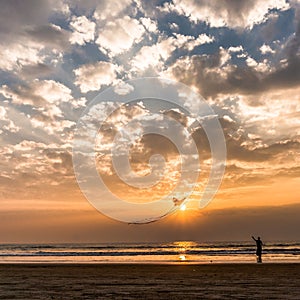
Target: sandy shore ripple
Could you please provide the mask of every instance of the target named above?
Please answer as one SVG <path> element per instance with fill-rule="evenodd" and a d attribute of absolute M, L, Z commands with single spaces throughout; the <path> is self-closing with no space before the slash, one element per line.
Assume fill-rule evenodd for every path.
<path fill-rule="evenodd" d="M 2 264 L 0 268 L 0 299 L 300 299 L 300 264 L 222 264 L 200 265 L 160 265 L 138 264 L 84 264 L 62 264 L 56 265 L 50 264 L 46 265 L 38 264 Z"/>

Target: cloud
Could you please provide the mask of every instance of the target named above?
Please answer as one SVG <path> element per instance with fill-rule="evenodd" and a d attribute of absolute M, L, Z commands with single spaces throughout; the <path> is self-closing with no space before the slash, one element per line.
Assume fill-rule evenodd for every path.
<path fill-rule="evenodd" d="M 87 43 L 87 42 L 91 42 L 94 40 L 96 24 L 88 19 L 84 16 L 77 17 L 73 16 L 70 25 L 73 31 L 72 35 L 70 38 L 70 42 L 73 44 L 78 43 L 76 44 L 83 45 Z"/>
<path fill-rule="evenodd" d="M 17 75 L 21 74 L 23 79 L 28 79 L 35 78 L 41 76 L 47 75 L 53 71 L 53 66 L 55 66 L 56 62 L 61 61 L 62 55 L 60 46 L 61 47 L 64 43 L 57 48 L 53 45 L 49 48 L 45 48 L 43 44 L 34 41 L 29 39 L 22 39 L 18 41 L 20 42 L 10 44 L 8 48 L 6 45 L 0 44 L 0 50 L 2 54 L 0 61 L 0 70 L 13 72 L 16 76 Z M 49 61 L 50 61 L 52 65 L 48 65 Z M 60 41 L 55 41 L 58 43 Z"/>
<path fill-rule="evenodd" d="M 6 111 L 4 107 L 0 106 L 0 119 L 3 120 L 6 118 Z"/>
<path fill-rule="evenodd" d="M 242 48 L 244 47 L 240 45 L 241 46 L 230 46 L 228 49 L 229 52 L 241 52 L 245 49 Z"/>
<path fill-rule="evenodd" d="M 274 54 L 275 52 L 269 45 L 263 44 L 259 49 L 263 55 L 264 55 L 268 53 Z"/>
<path fill-rule="evenodd" d="M 0 3 L 0 64 L 1 74 L 0 137 L 2 146 L 0 150 L 1 171 L 0 176 L 0 194 L 2 199 L 15 199 L 11 208 L 21 210 L 18 199 L 68 199 L 79 191 L 72 171 L 71 158 L 72 141 L 76 122 L 87 100 L 77 94 L 100 90 L 107 85 L 113 85 L 117 94 L 126 95 L 134 88 L 124 80 L 141 75 L 161 75 L 185 83 L 201 93 L 208 101 L 218 115 L 226 138 L 228 154 L 228 166 L 220 193 L 220 205 L 226 201 L 241 205 L 253 204 L 253 198 L 272 204 L 273 196 L 280 204 L 292 198 L 294 202 L 298 201 L 300 130 L 300 71 L 300 11 L 298 1 L 270 0 L 231 1 L 185 0 L 163 1 L 124 0 L 85 1 L 73 0 L 29 1 L 11 0 Z M 117 178 L 108 155 L 99 157 L 99 170 L 112 189 L 132 202 L 143 197 L 149 200 L 162 195 L 176 183 L 180 164 L 175 146 L 162 137 L 147 135 L 137 141 L 131 149 L 131 161 L 133 170 L 140 176 L 147 176 L 151 171 L 148 159 L 154 154 L 161 153 L 166 158 L 167 174 L 162 184 L 146 193 L 129 188 Z M 132 121 L 134 125 L 129 132 L 134 138 L 140 133 L 142 114 L 153 126 L 162 120 L 151 116 L 143 102 L 137 110 L 125 109 L 113 115 L 104 125 L 102 135 L 103 139 L 97 149 L 105 154 L 109 152 L 114 134 L 127 122 Z M 209 143 L 201 125 L 192 129 L 201 159 L 202 177 L 198 179 L 197 196 L 201 194 L 211 162 Z M 163 112 L 187 127 L 193 121 L 176 109 Z M 93 111 L 96 122 L 105 115 L 105 103 Z M 222 224 L 229 222 L 227 218 L 221 219 L 217 217 L 220 212 L 211 214 Z M 270 187 L 270 201 L 265 198 L 265 187 Z M 185 135 L 179 130 L 175 136 L 183 142 Z M 106 104 L 111 108 L 117 103 Z M 192 110 L 194 102 L 189 98 Z M 274 196 L 275 182 L 278 187 Z M 248 214 L 239 211 L 242 217 Z M 217 221 L 212 225 L 218 229 Z"/>
<path fill-rule="evenodd" d="M 74 99 L 71 90 L 61 83 L 51 80 L 39 80 L 35 79 L 30 85 L 23 86 L 19 85 L 10 88 L 6 85 L 2 86 L 0 92 L 5 98 L 10 100 L 10 106 L 12 111 L 14 106 L 17 106 L 21 111 L 17 113 L 13 113 L 11 118 L 16 125 L 21 128 L 18 138 L 22 137 L 33 138 L 34 140 L 37 138 L 43 141 L 46 139 L 60 141 L 62 144 L 70 142 L 75 122 L 71 119 L 75 117 L 69 112 L 78 108 L 84 105 L 86 99 Z M 26 116 L 22 111 L 26 105 Z"/>
<path fill-rule="evenodd" d="M 265 59 L 261 59 L 261 61 L 257 61 L 247 54 L 243 53 L 245 58 L 246 66 L 241 63 L 235 64 L 231 63 L 229 53 L 232 52 L 232 48 L 227 50 L 221 48 L 216 52 L 212 54 L 207 54 L 181 57 L 174 64 L 170 66 L 166 73 L 187 84 L 197 86 L 199 90 L 205 97 L 210 96 L 215 96 L 220 93 L 226 94 L 229 93 L 254 94 L 258 94 L 271 89 L 289 88 L 297 86 L 300 82 L 300 74 L 299 70 L 300 62 L 299 50 L 300 44 L 300 32 L 298 28 L 295 34 L 291 36 L 287 43 L 283 47 L 281 54 L 282 59 L 285 59 L 285 63 L 277 62 L 271 62 Z"/>
<path fill-rule="evenodd" d="M 248 186 L 267 182 L 278 176 L 296 176 L 298 170 L 294 171 L 296 164 L 293 158 L 299 156 L 299 129 L 298 114 L 295 114 L 295 110 L 299 110 L 299 96 L 298 88 L 285 89 L 279 90 L 270 90 L 263 93 L 250 95 L 228 94 L 209 99 L 220 117 L 220 121 L 223 127 L 227 143 L 228 157 L 229 164 L 235 164 L 237 168 L 230 171 L 231 180 L 225 184 L 238 184 L 242 186 Z M 172 147 L 162 139 L 148 136 L 142 139 L 135 150 L 133 164 L 139 174 L 147 171 L 147 164 L 144 163 L 145 157 L 152 153 L 162 153 L 170 158 L 176 154 Z M 105 133 L 113 136 L 124 123 L 134 119 L 135 115 L 124 111 L 121 115 L 115 115 L 105 126 L 110 129 Z M 193 132 L 193 136 L 199 148 L 201 158 L 205 160 L 210 159 L 208 142 L 204 131 L 200 128 Z M 127 190 L 120 183 L 116 183 L 110 161 L 101 157 L 99 163 L 101 167 L 100 174 L 104 173 L 112 178 L 109 184 L 113 190 L 120 189 L 125 195 Z M 224 58 L 216 57 L 214 64 L 207 59 L 208 66 L 218 66 L 227 62 L 225 50 Z M 183 124 L 187 125 L 187 120 L 184 120 L 180 112 L 171 111 L 167 113 L 177 120 L 182 120 Z M 112 139 L 107 140 L 101 139 L 101 149 L 105 150 L 105 144 L 109 145 L 106 150 L 110 149 Z M 139 124 L 133 127 L 139 132 Z M 134 136 L 134 132 L 130 132 L 129 136 Z M 184 136 L 179 138 L 184 141 Z"/>
<path fill-rule="evenodd" d="M 52 24 L 45 24 L 45 25 L 30 27 L 25 30 L 26 36 L 25 37 L 36 42 L 38 44 L 42 46 L 42 48 L 57 50 L 65 50 L 68 48 L 69 44 L 68 39 L 69 41 L 70 34 L 69 32 L 61 28 L 60 26 Z"/>
<path fill-rule="evenodd" d="M 117 81 L 117 82 L 114 88 L 114 92 L 119 95 L 126 95 L 133 91 L 134 89 L 135 88 L 131 85 L 125 82 L 121 81 Z"/>
<path fill-rule="evenodd" d="M 10 44 L 9 49 L 6 45 L 0 44 L 0 50 L 2 54 L 0 60 L 0 69 L 8 71 L 11 71 L 15 69 L 18 69 L 23 66 L 42 64 L 44 59 L 40 56 L 40 52 L 43 47 L 35 42 L 27 41 L 23 43 L 18 43 Z"/>
<path fill-rule="evenodd" d="M 264 1 L 253 0 L 249 1 L 219 1 L 215 0 L 211 1 L 205 0 L 198 1 L 194 0 L 173 0 L 173 2 L 167 2 L 162 10 L 167 12 L 172 11 L 185 15 L 193 22 L 206 22 L 212 27 L 224 27 L 224 26 L 232 28 L 251 28 L 255 25 L 266 21 L 269 13 L 271 9 L 284 10 L 288 9 L 290 7 L 288 2 L 284 0 L 278 0 L 274 1 L 270 0 Z"/>
<path fill-rule="evenodd" d="M 41 1 L 29 0 L 25 6 L 23 1 L 15 0 L 1 3 L 0 24 L 0 37 L 2 42 L 0 46 L 1 55 L 0 62 L 0 70 L 19 72 L 25 66 L 31 65 L 31 66 L 44 64 L 48 60 L 53 57 L 57 57 L 61 52 L 69 47 L 68 41 L 70 33 L 59 26 L 49 23 L 48 19 L 52 13 L 51 6 L 48 1 Z M 23 79 L 25 77 L 23 71 Z"/>
<path fill-rule="evenodd" d="M 99 90 L 103 85 L 107 85 L 111 84 L 116 80 L 118 68 L 114 64 L 107 62 L 101 61 L 96 63 L 84 65 L 74 70 L 75 76 L 76 74 L 76 79 L 75 84 L 79 86 L 81 91 L 85 93 L 89 91 L 94 91 Z"/>
<path fill-rule="evenodd" d="M 212 43 L 214 40 L 214 38 L 205 34 L 201 34 L 197 37 L 184 35 L 175 33 L 174 36 L 168 37 L 160 37 L 157 42 L 158 43 L 148 46 L 143 46 L 133 59 L 131 63 L 132 67 L 132 71 L 138 71 L 145 70 L 150 67 L 154 69 L 158 72 L 162 70 L 166 67 L 166 61 L 171 57 L 173 52 L 178 49 L 181 49 L 181 51 L 192 51 L 196 47 L 205 44 Z"/>
<path fill-rule="evenodd" d="M 7 98 L 11 99 L 13 103 L 21 105 L 26 104 L 34 106 L 37 106 L 42 103 L 44 104 L 48 103 L 50 105 L 70 101 L 72 98 L 70 89 L 61 83 L 57 82 L 53 80 L 41 80 L 35 79 L 30 86 L 17 86 L 14 88 L 10 88 L 4 84 L 1 89 L 1 93 Z"/>
<path fill-rule="evenodd" d="M 191 140 L 181 126 L 174 126 L 168 126 L 170 118 L 177 121 L 181 124 L 185 124 L 188 122 L 184 115 L 178 111 L 170 110 L 163 112 L 159 115 L 153 115 L 141 102 L 134 105 L 127 105 L 121 106 L 106 118 L 106 111 L 113 107 L 117 107 L 116 103 L 105 103 L 101 102 L 92 109 L 83 121 L 94 127 L 98 132 L 95 147 L 92 145 L 96 152 L 97 170 L 111 190 L 124 199 L 130 199 L 129 201 L 137 202 L 155 200 L 162 196 L 166 195 L 174 189 L 180 178 L 180 167 L 183 162 L 184 170 L 188 168 L 190 172 L 195 172 L 195 168 L 200 167 L 194 162 L 195 157 L 186 155 L 194 150 L 190 142 Z M 118 133 L 122 133 L 122 142 L 117 143 L 114 153 L 118 162 L 117 167 L 122 174 L 136 183 L 142 182 L 149 184 L 157 178 L 157 171 L 162 172 L 162 180 L 155 186 L 147 190 L 135 188 L 130 186 L 121 181 L 112 163 L 112 154 L 111 150 L 115 137 Z M 160 134 L 148 134 L 144 135 L 145 128 L 152 130 L 156 126 L 153 124 L 159 124 L 161 131 L 168 136 L 172 137 L 172 141 Z M 131 143 L 129 157 L 132 173 L 127 167 L 123 168 L 123 157 L 127 155 L 126 148 L 123 143 Z M 162 167 L 160 163 L 154 157 L 151 163 L 153 169 L 150 167 L 149 160 L 152 156 L 157 154 L 162 155 L 165 159 L 165 167 Z M 183 174 L 185 181 L 181 184 L 181 188 L 185 185 L 189 191 L 190 178 Z M 175 145 L 177 142 L 180 146 L 183 142 L 184 154 L 180 155 Z M 94 139 L 87 136 L 87 141 L 93 145 Z M 101 122 L 101 129 L 97 128 L 100 126 L 99 122 Z M 131 176 L 134 173 L 137 178 Z"/>
<path fill-rule="evenodd" d="M 187 51 L 191 51 L 196 47 L 204 44 L 208 44 L 213 42 L 214 40 L 214 38 L 205 34 L 201 34 L 197 37 L 195 38 L 192 36 L 186 36 L 179 34 L 175 34 L 177 41 L 174 43 L 176 44 L 180 47 L 183 46 L 183 48 L 189 50 Z"/>
<path fill-rule="evenodd" d="M 126 0 L 122 1 L 116 0 L 105 0 L 100 2 L 98 1 L 94 1 L 96 4 L 96 9 L 94 15 L 96 19 L 100 20 L 104 20 L 115 19 L 122 15 L 124 15 L 124 11 L 134 2 L 131 0 Z M 81 3 L 83 2 L 81 1 L 77 1 Z"/>
<path fill-rule="evenodd" d="M 23 140 L 13 145 L 6 145 L 0 152 L 0 156 L 2 163 L 2 168 L 0 178 L 0 185 L 5 184 L 5 194 L 7 198 L 28 199 L 36 199 L 45 198 L 45 193 L 52 188 L 51 196 L 50 198 L 54 199 L 62 192 L 58 186 L 67 187 L 74 182 L 74 178 L 72 166 L 71 153 L 71 145 L 62 145 L 48 142 L 48 143 L 27 140 Z M 54 185 L 58 188 L 53 190 Z M 7 178 L 4 182 L 3 177 Z"/>
<path fill-rule="evenodd" d="M 29 0 L 25 2 L 21 0 L 12 0 L 10 1 L 1 1 L 0 20 L 0 32 L 1 40 L 6 42 L 10 41 L 20 34 L 21 34 L 25 27 L 38 26 L 47 23 L 48 16 L 50 15 L 51 9 L 49 2 L 47 1 Z"/>
<path fill-rule="evenodd" d="M 96 42 L 99 46 L 100 50 L 112 57 L 130 49 L 133 45 L 135 43 L 139 42 L 145 32 L 145 28 L 139 21 L 128 16 L 124 16 L 124 17 L 116 20 L 107 22 L 104 27 L 99 30 L 98 37 Z"/>
<path fill-rule="evenodd" d="M 53 66 L 49 66 L 48 64 L 42 63 L 39 63 L 35 64 L 31 64 L 23 65 L 21 70 L 19 74 L 21 78 L 23 78 L 27 80 L 32 80 L 38 78 L 49 76 L 50 74 L 54 73 L 54 69 Z"/>
<path fill-rule="evenodd" d="M 0 127 L 1 125 L 0 134 L 1 134 L 6 131 L 6 132 L 8 131 L 10 133 L 15 133 L 19 131 L 20 129 L 19 127 L 15 125 L 15 124 L 9 117 L 7 113 L 6 107 L 0 106 Z"/>
<path fill-rule="evenodd" d="M 157 34 L 157 22 L 154 21 L 149 18 L 142 17 L 141 19 L 140 17 L 140 21 L 149 32 L 156 32 Z"/>
<path fill-rule="evenodd" d="M 235 188 L 245 186 L 268 184 L 278 178 L 286 178 L 292 176 L 296 177 L 300 174 L 297 172 L 300 161 L 294 157 L 299 157 L 300 143 L 299 101 L 299 96 L 298 87 L 290 90 L 285 89 L 274 91 L 271 90 L 258 96 L 256 95 L 225 95 L 209 99 L 214 110 L 218 115 L 222 126 L 226 141 L 227 149 L 227 168 L 225 174 L 222 189 L 226 189 L 230 186 Z M 193 137 L 198 145 L 200 145 L 200 156 L 205 160 L 209 158 L 210 148 L 205 134 L 202 128 L 200 127 L 193 132 Z M 254 106 L 251 104 L 252 98 L 256 101 L 260 101 L 262 103 Z M 236 168 L 229 168 L 233 166 Z"/>

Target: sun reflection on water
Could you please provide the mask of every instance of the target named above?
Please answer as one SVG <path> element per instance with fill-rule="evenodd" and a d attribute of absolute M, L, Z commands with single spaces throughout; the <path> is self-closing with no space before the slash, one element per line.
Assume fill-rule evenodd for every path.
<path fill-rule="evenodd" d="M 180 262 L 181 261 L 186 261 L 186 256 L 184 255 L 179 255 Z"/>
<path fill-rule="evenodd" d="M 183 262 L 187 262 L 188 260 L 186 253 L 187 252 L 193 249 L 193 247 L 197 246 L 197 243 L 190 241 L 178 241 L 173 243 L 174 247 L 174 251 L 175 249 L 178 253 L 178 257 L 179 261 Z"/>

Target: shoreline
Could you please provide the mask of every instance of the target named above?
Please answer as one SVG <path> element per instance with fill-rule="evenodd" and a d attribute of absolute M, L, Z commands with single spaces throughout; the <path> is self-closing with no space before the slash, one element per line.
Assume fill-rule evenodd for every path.
<path fill-rule="evenodd" d="M 91 261 L 93 262 L 59 262 L 55 261 L 51 262 L 38 261 L 20 262 L 17 261 L 13 262 L 6 262 L 0 261 L 0 267 L 9 265 L 14 266 L 57 266 L 102 266 L 100 265 L 107 266 L 133 266 L 131 265 L 141 266 L 195 266 L 226 265 L 286 265 L 300 265 L 300 261 L 268 261 L 260 263 L 254 262 L 245 262 L 239 261 L 221 262 L 217 261 L 207 262 L 168 262 L 170 261 L 164 262 L 139 262 L 135 261 L 131 262 L 102 262 L 104 261 L 97 262 Z"/>
<path fill-rule="evenodd" d="M 120 264 L 84 264 L 80 263 L 48 264 L 21 264 L 0 264 L 0 299 L 104 299 L 242 299 L 300 299 L 300 263 L 266 263 L 259 264 L 255 263 L 225 264 L 144 264 L 136 263 L 130 264 L 126 263 Z"/>

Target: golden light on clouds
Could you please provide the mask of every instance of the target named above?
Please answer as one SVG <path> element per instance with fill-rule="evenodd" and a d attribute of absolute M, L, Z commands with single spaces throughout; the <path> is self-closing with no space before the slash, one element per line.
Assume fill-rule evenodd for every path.
<path fill-rule="evenodd" d="M 95 147 L 96 153 L 96 165 L 98 173 L 112 193 L 126 201 L 133 203 L 146 203 L 153 202 L 168 196 L 175 188 L 181 180 L 182 164 L 184 160 L 188 161 L 189 157 L 183 157 L 175 145 L 168 137 L 157 134 L 142 134 L 143 130 L 141 123 L 142 117 L 150 118 L 149 110 L 145 108 L 144 103 L 141 101 L 134 105 L 122 106 L 111 113 L 105 120 L 97 134 Z M 150 183 L 152 174 L 157 163 L 156 158 L 165 160 L 162 166 L 163 172 L 158 182 L 145 188 L 135 187 L 123 181 L 113 162 L 113 154 L 111 150 L 114 144 L 116 136 L 125 131 L 127 135 L 135 137 L 132 142 L 127 153 L 121 145 L 116 147 L 119 156 L 128 156 L 129 164 L 134 176 L 141 178 L 148 178 Z M 211 165 L 211 161 L 206 158 L 210 155 L 206 144 L 203 148 L 203 140 L 207 143 L 205 133 L 195 131 L 193 134 L 198 150 L 196 150 L 206 157 L 194 190 L 199 192 L 205 185 Z M 196 122 L 189 119 L 179 110 L 165 110 L 164 115 L 170 116 L 176 121 L 185 125 L 189 122 Z M 186 190 L 182 190 L 180 194 L 175 195 L 179 198 L 184 198 L 186 193 L 189 193 L 191 187 L 186 182 Z M 174 134 L 181 137 L 181 143 L 187 143 L 186 136 L 180 130 Z M 128 122 L 132 122 L 135 124 L 131 128 L 125 129 Z M 191 198 L 195 198 L 195 193 L 193 192 Z"/>
<path fill-rule="evenodd" d="M 208 237 L 216 227 L 221 237 L 226 233 L 218 216 L 220 210 L 234 212 L 238 222 L 244 222 L 245 210 L 251 209 L 253 220 L 261 216 L 258 211 L 269 214 L 268 208 L 283 209 L 289 216 L 280 213 L 264 218 L 276 227 L 276 218 L 282 216 L 282 224 L 289 224 L 282 236 L 293 233 L 292 238 L 298 238 L 299 219 L 288 206 L 294 205 L 297 212 L 300 201 L 300 12 L 299 1 L 199 1 L 189 0 L 159 1 L 57 1 L 56 5 L 49 5 L 48 1 L 28 1 L 18 10 L 15 1 L 2 1 L 0 5 L 0 194 L 0 227 L 8 242 L 15 236 L 22 237 L 22 220 L 26 219 L 26 228 L 31 228 L 30 240 L 38 230 L 38 221 L 30 227 L 30 221 L 40 213 L 51 223 L 57 213 L 82 214 L 78 219 L 88 223 L 92 229 L 98 216 L 78 186 L 73 161 L 74 139 L 78 122 L 94 98 L 111 86 L 117 95 L 125 97 L 135 88 L 126 81 L 132 78 L 167 78 L 186 85 L 203 96 L 213 110 L 221 126 L 226 142 L 226 171 L 217 194 L 213 201 L 198 213 L 198 205 L 207 185 L 213 161 L 210 144 L 203 126 L 196 122 L 190 132 L 197 149 L 200 164 L 197 168 L 189 155 L 181 157 L 176 145 L 166 138 L 153 133 L 142 136 L 142 117 L 146 116 L 149 123 L 169 130 L 187 149 L 186 132 L 164 125 L 162 117 L 171 118 L 184 127 L 191 126 L 196 119 L 178 108 L 160 107 L 156 101 L 147 106 L 138 96 L 136 105 L 119 107 L 117 97 L 109 97 L 90 112 L 94 122 L 87 127 L 86 134 L 110 111 L 97 134 L 94 147 L 97 176 L 101 177 L 112 194 L 129 203 L 152 203 L 168 195 L 181 179 L 183 162 L 199 174 L 194 186 L 189 182 L 184 182 L 182 189 L 174 196 L 182 200 L 189 190 L 193 190 L 184 204 L 175 206 L 177 212 L 166 221 L 154 225 L 161 229 L 164 223 L 167 229 L 163 234 L 157 229 L 156 234 L 168 238 L 169 228 L 192 228 L 195 218 L 199 223 L 199 228 L 204 231 L 204 219 L 209 223 L 214 221 L 199 217 L 210 211 L 218 211 L 213 216 L 221 225 L 214 223 Z M 127 179 L 135 176 L 155 183 L 142 188 L 131 185 L 117 174 L 111 151 L 115 136 L 123 130 L 132 140 L 128 154 L 131 171 Z M 190 93 L 180 93 L 184 102 L 193 113 L 204 117 Z M 98 214 L 101 224 L 109 224 L 106 232 L 95 230 L 94 236 L 109 238 L 111 221 Z M 121 159 L 127 149 L 120 147 L 115 151 Z M 102 202 L 106 200 L 100 187 L 97 195 Z M 133 231 L 129 230 L 118 237 L 130 237 Z M 160 117 L 150 115 L 156 108 L 161 113 Z M 165 172 L 157 172 L 163 159 Z M 89 224 L 87 211 L 94 216 Z M 69 237 L 71 225 L 63 236 Z M 173 206 L 171 195 L 166 201 Z M 258 230 L 268 225 L 266 220 Z M 233 230 L 240 230 L 239 226 L 232 226 Z M 65 224 L 61 216 L 59 224 Z M 43 233 L 38 231 L 42 241 Z"/>

